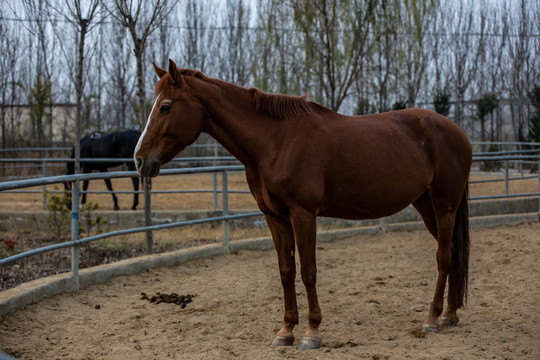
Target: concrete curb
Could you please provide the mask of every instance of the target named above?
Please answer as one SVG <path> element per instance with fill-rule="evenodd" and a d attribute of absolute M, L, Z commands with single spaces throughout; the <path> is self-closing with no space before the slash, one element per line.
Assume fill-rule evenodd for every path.
<path fill-rule="evenodd" d="M 264 250 L 273 248 L 273 240 L 269 237 L 264 238 L 252 239 L 231 242 L 229 248 L 222 244 L 207 245 L 195 248 L 181 250 L 160 254 L 149 255 L 85 269 L 80 270 L 79 277 L 80 290 L 94 284 L 101 284 L 116 276 L 131 275 L 145 271 L 151 268 L 176 266 L 192 260 L 211 257 L 225 254 L 242 250 Z M 74 281 L 70 273 L 66 273 L 47 277 L 28 282 L 0 293 L 0 322 L 9 314 L 30 304 L 36 303 L 46 297 L 51 297 L 66 292 L 76 291 Z M 477 217 L 470 218 L 470 227 L 488 227 L 502 225 L 515 225 L 526 222 L 540 221 L 538 212 L 529 214 L 500 215 Z M 317 238 L 319 242 L 327 242 L 362 234 L 374 234 L 380 231 L 379 226 L 366 226 L 358 228 L 323 232 L 318 233 Z M 412 221 L 414 222 L 386 224 L 386 231 L 406 231 L 425 228 L 421 221 Z"/>

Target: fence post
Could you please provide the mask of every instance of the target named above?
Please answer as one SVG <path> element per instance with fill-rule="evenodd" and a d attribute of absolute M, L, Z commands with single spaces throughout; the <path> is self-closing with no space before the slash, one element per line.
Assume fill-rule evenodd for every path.
<path fill-rule="evenodd" d="M 213 198 L 214 210 L 217 210 L 218 206 L 218 202 L 217 179 L 217 172 L 214 172 L 213 175 Z"/>
<path fill-rule="evenodd" d="M 505 163 L 505 194 L 508 195 L 509 193 L 509 160 L 506 160 Z"/>
<path fill-rule="evenodd" d="M 386 223 L 386 217 L 382 217 L 381 219 L 380 217 L 380 227 L 379 225 L 380 230 L 382 233 L 386 233 L 387 232 Z"/>
<path fill-rule="evenodd" d="M 42 194 L 43 210 L 46 210 L 46 201 L 47 203 L 46 196 L 46 185 L 43 185 L 42 188 Z M 43 177 L 47 177 L 47 168 L 46 161 L 43 161 L 42 166 Z"/>
<path fill-rule="evenodd" d="M 538 190 L 540 194 L 540 157 L 539 157 L 537 166 L 538 180 Z M 539 194 L 538 201 L 539 201 L 538 206 L 539 220 L 540 222 L 540 196 Z"/>
<path fill-rule="evenodd" d="M 228 173 L 225 169 L 222 174 L 222 194 L 223 212 L 223 216 L 229 216 L 228 195 Z M 224 220 L 223 226 L 224 244 L 229 249 L 229 220 Z"/>
<path fill-rule="evenodd" d="M 151 183 L 151 179 L 152 178 L 148 177 L 143 178 L 144 199 L 145 203 L 144 207 L 145 221 L 145 226 L 149 227 L 152 226 L 152 222 L 151 199 L 151 191 L 152 187 Z M 146 237 L 147 251 L 148 255 L 153 253 L 153 234 L 151 229 L 145 232 Z"/>
<path fill-rule="evenodd" d="M 79 236 L 79 188 L 80 184 L 79 180 L 73 181 L 73 184 L 71 197 L 72 205 L 71 233 L 71 238 L 73 242 L 77 241 Z M 71 249 L 71 268 L 72 274 L 74 281 L 74 286 L 75 290 L 79 290 L 79 245 L 74 245 Z"/>

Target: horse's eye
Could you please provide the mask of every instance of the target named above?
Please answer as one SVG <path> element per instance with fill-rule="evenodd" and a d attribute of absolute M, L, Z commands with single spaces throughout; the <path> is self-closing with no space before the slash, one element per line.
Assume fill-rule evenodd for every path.
<path fill-rule="evenodd" d="M 160 109 L 160 113 L 167 113 L 171 111 L 171 106 L 169 105 L 162 105 Z"/>

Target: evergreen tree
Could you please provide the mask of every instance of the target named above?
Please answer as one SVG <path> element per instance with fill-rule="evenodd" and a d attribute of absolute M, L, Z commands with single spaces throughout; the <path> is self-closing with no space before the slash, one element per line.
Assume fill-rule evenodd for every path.
<path fill-rule="evenodd" d="M 532 105 L 535 109 L 535 110 L 529 120 L 529 130 L 527 140 L 531 142 L 540 142 L 540 85 L 536 85 L 528 95 Z"/>
<path fill-rule="evenodd" d="M 400 110 L 405 109 L 409 106 L 406 105 L 408 104 L 406 100 L 400 100 L 396 102 L 392 105 L 392 110 Z"/>
<path fill-rule="evenodd" d="M 40 147 L 44 146 L 46 141 L 44 138 L 45 134 L 44 121 L 48 116 L 49 105 L 52 101 L 51 83 L 47 78 L 39 74 L 38 75 L 33 87 L 30 92 L 29 104 L 30 106 L 30 116 L 32 128 L 32 139 L 29 139 L 31 145 L 36 145 Z"/>
<path fill-rule="evenodd" d="M 436 112 L 444 116 L 448 116 L 451 104 L 450 103 L 450 94 L 445 90 L 437 89 L 433 102 L 435 109 Z"/>
<path fill-rule="evenodd" d="M 476 101 L 477 109 L 477 118 L 481 124 L 481 141 L 486 141 L 486 134 L 485 123 L 487 116 L 493 113 L 493 112 L 499 105 L 497 97 L 494 93 L 485 93 L 481 98 Z M 493 129 L 490 130 L 493 131 Z"/>

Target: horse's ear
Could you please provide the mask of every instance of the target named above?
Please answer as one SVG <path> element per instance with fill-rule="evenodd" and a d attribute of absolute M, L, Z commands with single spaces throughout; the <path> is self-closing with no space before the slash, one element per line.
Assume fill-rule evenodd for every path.
<path fill-rule="evenodd" d="M 167 71 L 158 67 L 154 62 L 152 63 L 156 72 L 160 79 L 167 74 Z"/>
<path fill-rule="evenodd" d="M 169 73 L 173 81 L 176 85 L 180 86 L 182 85 L 184 81 L 182 76 L 178 70 L 177 66 L 176 65 L 173 60 L 169 59 Z"/>

